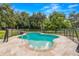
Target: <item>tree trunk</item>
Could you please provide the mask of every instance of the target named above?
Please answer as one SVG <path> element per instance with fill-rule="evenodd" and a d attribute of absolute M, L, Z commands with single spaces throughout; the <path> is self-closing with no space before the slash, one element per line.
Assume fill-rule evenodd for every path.
<path fill-rule="evenodd" d="M 79 43 L 76 49 L 76 53 L 77 51 L 79 54 Z"/>
<path fill-rule="evenodd" d="M 3 42 L 8 42 L 8 29 L 6 27 L 6 30 Z"/>

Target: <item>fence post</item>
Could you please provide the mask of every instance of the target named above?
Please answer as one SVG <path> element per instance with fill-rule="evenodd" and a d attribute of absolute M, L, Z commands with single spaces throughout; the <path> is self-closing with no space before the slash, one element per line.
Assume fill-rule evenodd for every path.
<path fill-rule="evenodd" d="M 64 37 L 65 35 L 65 28 L 64 30 Z"/>

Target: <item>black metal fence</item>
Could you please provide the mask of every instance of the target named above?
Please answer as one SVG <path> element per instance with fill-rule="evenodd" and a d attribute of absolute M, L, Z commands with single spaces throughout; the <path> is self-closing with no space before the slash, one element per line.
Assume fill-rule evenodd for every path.
<path fill-rule="evenodd" d="M 41 31 L 40 29 L 29 29 L 31 30 L 27 29 L 8 29 L 9 33 L 8 35 L 9 37 L 13 36 L 20 35 L 21 32 L 41 32 L 45 33 L 56 34 L 65 36 L 69 38 L 73 41 L 77 43 L 79 42 L 79 29 L 73 30 L 75 29 L 68 29 L 56 30 L 45 30 Z M 76 35 L 77 32 L 78 35 Z M 76 31 L 76 32 L 75 33 L 75 31 Z"/>
<path fill-rule="evenodd" d="M 61 35 L 65 36 L 69 38 L 74 41 L 76 40 L 78 43 L 79 39 L 79 29 L 75 29 L 75 31 L 72 27 L 72 29 L 68 29 L 56 30 L 45 30 L 41 31 L 40 29 L 29 29 L 31 30 L 27 29 L 21 29 L 18 31 L 22 32 L 20 31 L 31 32 L 39 32 L 48 33 Z"/>

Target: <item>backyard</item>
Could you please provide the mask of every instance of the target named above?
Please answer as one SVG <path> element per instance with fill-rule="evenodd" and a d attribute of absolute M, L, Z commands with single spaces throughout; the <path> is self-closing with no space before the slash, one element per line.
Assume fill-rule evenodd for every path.
<path fill-rule="evenodd" d="M 0 55 L 7 55 L 12 56 L 10 55 L 15 56 L 15 55 L 18 56 L 26 55 L 29 56 L 27 55 L 32 56 L 39 56 L 37 55 L 43 56 L 41 55 L 46 56 L 50 56 L 48 55 L 53 56 L 57 56 L 59 55 L 64 56 L 66 55 L 73 56 L 71 55 L 75 56 L 79 55 L 76 51 L 77 46 L 78 42 L 77 38 L 76 38 L 76 34 L 75 33 L 72 32 L 74 31 L 70 32 L 66 29 L 67 30 L 66 35 L 64 31 L 65 30 L 55 31 L 50 31 L 52 30 L 48 31 L 46 31 L 42 32 L 44 31 L 40 32 L 42 31 L 33 30 L 33 29 L 29 31 L 28 29 L 19 29 L 21 30 L 11 29 L 13 30 L 9 30 L 9 35 L 10 33 L 9 37 L 8 41 L 9 39 L 8 43 L 0 43 L 0 50 L 1 54 Z M 55 42 L 52 48 L 45 51 L 44 50 L 42 51 L 38 50 L 40 51 L 36 50 L 35 50 L 29 47 L 28 42 L 28 41 L 23 40 L 17 37 L 22 34 L 19 33 L 21 32 L 20 31 L 24 32 L 23 31 L 26 33 L 33 32 L 39 32 L 49 34 L 55 34 L 59 36 L 60 38 L 53 41 Z M 2 42 L 4 40 L 5 30 L 0 30 L 0 38 Z M 77 32 L 78 33 L 79 33 L 78 29 Z M 75 37 L 76 39 L 74 39 Z M 59 50 L 59 54 L 58 52 Z M 69 34 L 70 33 L 72 34 Z M 73 35 L 74 34 L 74 37 Z"/>
<path fill-rule="evenodd" d="M 0 55 L 4 55 L 17 56 L 25 56 L 23 55 L 29 56 L 27 55 L 32 56 L 59 56 L 57 55 L 64 56 L 77 56 L 79 55 L 78 51 L 79 53 L 79 46 L 78 48 L 79 42 L 79 13 L 77 8 L 76 11 L 66 10 L 71 12 L 64 12 L 62 8 L 62 11 L 53 10 L 51 9 L 52 10 L 51 13 L 50 13 L 43 11 L 43 9 L 48 10 L 46 9 L 54 8 L 52 6 L 56 6 L 60 5 L 60 7 L 64 6 L 65 5 L 66 7 L 66 9 L 68 9 L 68 5 L 75 5 L 73 4 L 53 4 L 50 6 L 51 4 L 46 3 L 45 5 L 44 3 L 38 4 L 40 3 L 36 4 L 25 4 L 19 3 L 15 4 L 11 3 L 12 4 L 6 3 L 1 3 L 0 6 Z M 30 5 L 33 5 L 32 9 L 30 9 L 29 10 L 28 5 L 31 7 Z M 17 9 L 19 8 L 18 5 L 24 6 L 26 7 L 21 7 L 21 9 Z M 50 7 L 41 8 L 44 6 L 47 6 L 48 4 Z M 13 8 L 13 6 L 15 6 L 16 4 L 16 8 Z M 43 6 L 41 7 L 40 7 L 38 6 Z M 41 10 L 41 11 L 39 10 L 40 8 Z M 23 9 L 25 10 L 22 10 Z M 28 10 L 30 11 L 27 11 Z M 38 11 L 40 12 L 37 12 Z"/>
<path fill-rule="evenodd" d="M 54 40 L 54 42 L 55 42 L 53 46 L 52 45 L 51 49 L 43 50 L 39 50 L 33 49 L 33 48 L 29 46 L 28 41 L 23 40 L 19 38 L 17 37 L 19 36 L 13 36 L 8 39 L 9 40 L 8 43 L 0 43 L 0 53 L 1 51 L 0 55 L 2 55 L 6 56 L 4 55 L 9 56 L 26 56 L 24 55 L 29 56 L 50 56 L 48 55 L 53 56 L 60 56 L 58 55 L 63 56 L 68 56 L 66 55 L 71 56 L 78 56 L 79 55 L 76 51 L 77 45 L 78 44 L 74 42 L 68 38 L 64 36 L 58 35 L 60 37 Z M 15 49 L 14 50 L 14 48 L 15 48 Z"/>

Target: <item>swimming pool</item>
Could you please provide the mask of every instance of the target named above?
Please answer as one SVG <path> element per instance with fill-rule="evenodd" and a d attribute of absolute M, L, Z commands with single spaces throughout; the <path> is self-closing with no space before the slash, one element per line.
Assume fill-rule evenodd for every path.
<path fill-rule="evenodd" d="M 59 36 L 47 34 L 34 32 L 29 32 L 31 33 L 28 33 L 24 35 L 19 36 L 19 38 L 23 39 L 28 41 L 29 47 L 36 49 L 41 49 L 39 50 L 43 49 L 46 49 L 51 48 L 53 44 L 53 40 L 59 37 Z"/>

